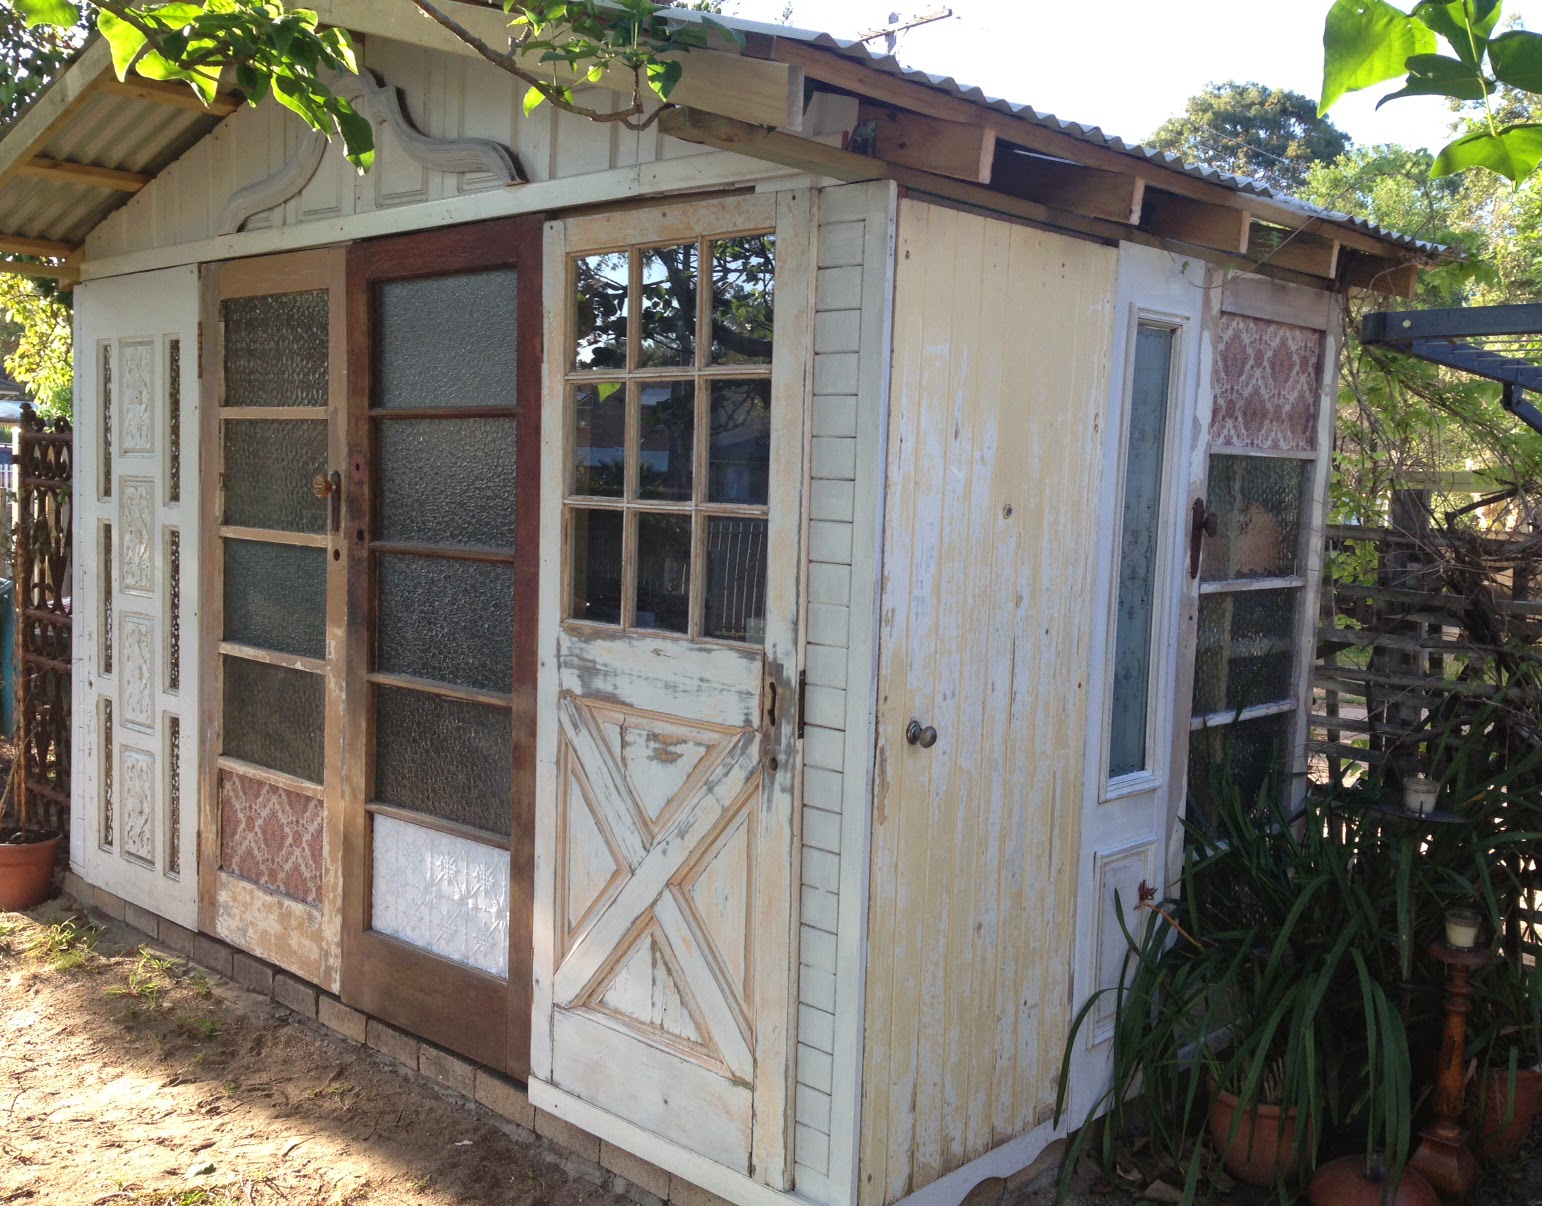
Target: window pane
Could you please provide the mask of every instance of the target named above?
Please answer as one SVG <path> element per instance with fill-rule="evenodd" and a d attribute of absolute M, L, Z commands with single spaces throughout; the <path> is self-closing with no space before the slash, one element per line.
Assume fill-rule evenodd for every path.
<path fill-rule="evenodd" d="M 323 420 L 227 420 L 224 424 L 224 522 L 228 525 L 319 534 L 325 531 L 328 503 L 313 493 L 313 478 L 327 473 L 327 423 Z"/>
<path fill-rule="evenodd" d="M 1236 790 L 1248 813 L 1263 822 L 1270 817 L 1270 799 L 1259 795 L 1268 785 L 1277 793 L 1284 782 L 1293 743 L 1294 713 L 1287 713 L 1236 723 L 1195 730 L 1190 734 L 1188 788 L 1191 817 L 1204 822 L 1213 820 L 1216 814 L 1215 792 Z"/>
<path fill-rule="evenodd" d="M 318 784 L 323 781 L 323 758 L 325 681 L 322 675 L 264 664 L 233 657 L 224 657 L 222 753 Z"/>
<path fill-rule="evenodd" d="M 774 235 L 766 234 L 719 241 L 713 244 L 713 300 L 711 357 L 713 364 L 769 364 L 771 360 L 774 307 Z"/>
<path fill-rule="evenodd" d="M 381 540 L 403 541 L 513 549 L 515 540 L 515 418 L 464 418 L 460 419 L 395 419 L 379 421 L 378 521 Z"/>
<path fill-rule="evenodd" d="M 375 392 L 379 407 L 469 406 L 513 406 L 516 402 L 517 272 L 504 269 L 385 283 L 380 287 Z"/>
<path fill-rule="evenodd" d="M 638 516 L 636 626 L 684 633 L 689 627 L 691 520 L 690 515 L 643 513 Z"/>
<path fill-rule="evenodd" d="M 708 520 L 704 636 L 759 645 L 764 644 L 766 577 L 767 520 L 713 517 Z"/>
<path fill-rule="evenodd" d="M 1203 541 L 1202 578 L 1206 581 L 1294 575 L 1298 572 L 1300 523 L 1312 463 L 1302 460 L 1244 456 L 1212 455 L 1209 462 L 1209 506 L 1219 519 L 1218 534 Z"/>
<path fill-rule="evenodd" d="M 747 381 L 720 381 L 712 383 L 708 454 L 709 462 L 708 500 L 718 502 L 764 505 L 767 501 L 771 434 L 770 382 L 767 378 Z"/>
<path fill-rule="evenodd" d="M 1285 701 L 1293 697 L 1293 674 L 1298 590 L 1270 590 L 1207 594 L 1201 597 L 1193 708 L 1196 716 Z"/>
<path fill-rule="evenodd" d="M 1124 483 L 1121 516 L 1121 541 L 1115 624 L 1109 774 L 1112 779 L 1145 769 L 1150 685 L 1157 584 L 1158 547 L 1162 528 L 1163 476 L 1174 331 L 1142 324 L 1137 331 L 1127 440 L 1124 456 Z"/>
<path fill-rule="evenodd" d="M 382 686 L 376 687 L 374 800 L 419 811 L 443 819 L 503 835 L 510 834 L 512 814 L 512 717 L 506 708 L 453 700 L 409 689 Z"/>
<path fill-rule="evenodd" d="M 695 364 L 695 348 L 697 269 L 697 246 L 693 243 L 675 246 L 643 249 L 639 254 L 641 278 L 640 302 L 641 316 L 639 367 L 687 366 Z"/>
<path fill-rule="evenodd" d="M 325 658 L 327 553 L 322 549 L 231 539 L 224 541 L 224 640 L 278 652 Z"/>
<path fill-rule="evenodd" d="M 327 292 L 317 291 L 225 300 L 222 304 L 225 388 L 225 406 L 327 406 L 328 402 L 328 372 L 329 312 Z"/>
<path fill-rule="evenodd" d="M 575 396 L 574 480 L 573 493 L 581 495 L 619 497 L 623 496 L 625 482 L 626 389 L 621 382 L 606 382 L 578 387 Z"/>
<path fill-rule="evenodd" d="M 695 388 L 691 382 L 644 384 L 640 390 L 640 446 L 638 492 L 640 497 L 646 499 L 689 502 L 692 497 L 695 417 Z"/>
<path fill-rule="evenodd" d="M 513 650 L 512 612 L 514 583 L 512 566 L 382 553 L 377 559 L 377 669 L 490 690 L 511 691 Z"/>
<path fill-rule="evenodd" d="M 627 352 L 629 253 L 616 252 L 576 259 L 575 264 L 575 329 L 576 345 L 574 363 L 577 368 L 625 368 Z"/>
<path fill-rule="evenodd" d="M 569 514 L 572 566 L 572 618 L 593 623 L 617 624 L 621 622 L 622 594 L 623 512 L 585 508 L 572 508 Z"/>

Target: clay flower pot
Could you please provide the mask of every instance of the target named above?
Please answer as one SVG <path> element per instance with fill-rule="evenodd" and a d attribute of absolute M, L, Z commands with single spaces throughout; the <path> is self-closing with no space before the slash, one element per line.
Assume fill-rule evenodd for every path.
<path fill-rule="evenodd" d="M 1209 1133 L 1227 1171 L 1237 1180 L 1253 1186 L 1267 1187 L 1294 1173 L 1299 1165 L 1295 1149 L 1298 1111 L 1292 1109 L 1281 1119 L 1281 1106 L 1258 1104 L 1243 1112 L 1233 1134 L 1233 1120 L 1237 1113 L 1239 1099 L 1229 1092 L 1213 1090 L 1208 1116 Z"/>
<path fill-rule="evenodd" d="M 1379 1168 L 1367 1172 L 1365 1157 L 1359 1153 L 1329 1161 L 1320 1167 L 1309 1183 L 1308 1196 L 1311 1206 L 1441 1206 L 1441 1199 L 1428 1181 L 1412 1168 L 1405 1168 L 1394 1195 L 1389 1194 L 1389 1177 Z"/>
<path fill-rule="evenodd" d="M 1515 1072 L 1513 1111 L 1511 1107 L 1509 1071 L 1505 1069 L 1489 1069 L 1483 1083 L 1483 1095 L 1474 1112 L 1473 1124 L 1477 1153 L 1484 1159 L 1509 1159 L 1518 1153 L 1531 1128 L 1542 1100 L 1542 1071 L 1522 1068 Z"/>
<path fill-rule="evenodd" d="M 52 885 L 54 864 L 61 837 L 57 834 L 43 841 L 22 843 L 0 842 L 0 911 L 23 911 L 34 907 L 48 898 Z"/>

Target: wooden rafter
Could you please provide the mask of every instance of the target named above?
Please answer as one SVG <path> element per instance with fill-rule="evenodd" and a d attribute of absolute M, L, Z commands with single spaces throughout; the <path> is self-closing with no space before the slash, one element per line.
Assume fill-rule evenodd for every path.
<path fill-rule="evenodd" d="M 859 123 L 873 122 L 874 153 L 879 159 L 978 183 L 990 181 L 996 145 L 996 134 L 977 125 L 936 118 L 887 107 L 863 104 L 859 108 Z"/>
<path fill-rule="evenodd" d="M 229 116 L 246 103 L 239 95 L 227 92 L 217 94 L 213 102 L 206 106 L 198 95 L 186 83 L 151 80 L 136 76 L 126 80 L 120 80 L 110 74 L 97 82 L 97 90 L 104 93 L 129 97 L 138 100 L 221 117 Z"/>
<path fill-rule="evenodd" d="M 1143 228 L 1157 235 L 1230 253 L 1247 253 L 1252 223 L 1248 211 L 1208 203 L 1149 187 L 1145 193 L 1141 223 Z"/>
<path fill-rule="evenodd" d="M 0 254 L 11 254 L 63 259 L 73 255 L 80 250 L 78 245 L 51 240 L 4 234 L 0 234 Z"/>
<path fill-rule="evenodd" d="M 81 163 L 56 160 L 40 156 L 36 156 L 20 166 L 17 174 L 66 184 L 102 188 L 131 193 L 139 192 L 151 178 L 140 173 Z"/>
<path fill-rule="evenodd" d="M 1303 231 L 1292 231 L 1255 222 L 1251 224 L 1247 253 L 1268 263 L 1332 279 L 1336 276 L 1340 245 L 1337 240 Z"/>
<path fill-rule="evenodd" d="M 1050 206 L 1132 225 L 1139 224 L 1146 183 L 1140 178 L 1060 160 L 1025 154 L 1002 144 L 998 149 L 990 179 L 991 187 Z"/>

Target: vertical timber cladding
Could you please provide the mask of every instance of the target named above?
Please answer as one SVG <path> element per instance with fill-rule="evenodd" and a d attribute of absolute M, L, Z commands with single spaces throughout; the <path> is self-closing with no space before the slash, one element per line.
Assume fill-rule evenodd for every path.
<path fill-rule="evenodd" d="M 879 707 L 859 1183 L 863 1206 L 886 1206 L 1050 1118 L 1056 1073 L 1070 1019 L 1069 978 L 1082 788 L 1099 463 L 1118 254 L 1102 246 L 907 200 L 900 207 L 880 655 Z M 912 718 L 938 730 L 934 748 L 907 744 L 903 732 Z"/>

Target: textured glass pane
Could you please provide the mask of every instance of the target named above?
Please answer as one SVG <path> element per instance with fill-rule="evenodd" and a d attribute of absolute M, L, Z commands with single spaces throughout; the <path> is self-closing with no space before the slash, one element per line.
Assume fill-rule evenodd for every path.
<path fill-rule="evenodd" d="M 1218 534 L 1203 541 L 1202 577 L 1205 581 L 1294 575 L 1298 570 L 1300 521 L 1312 462 L 1265 457 L 1212 455 L 1209 462 L 1209 507 L 1218 517 Z"/>
<path fill-rule="evenodd" d="M 313 533 L 324 533 L 327 519 L 327 501 L 314 495 L 313 478 L 327 473 L 327 423 L 323 420 L 225 420 L 224 425 L 224 523 L 235 526 Z"/>
<path fill-rule="evenodd" d="M 641 325 L 638 367 L 686 366 L 695 364 L 696 296 L 698 270 L 696 245 L 692 243 L 667 247 L 646 248 L 639 252 Z"/>
<path fill-rule="evenodd" d="M 579 386 L 574 393 L 574 493 L 580 495 L 622 497 L 625 485 L 626 387 L 618 381 Z"/>
<path fill-rule="evenodd" d="M 625 368 L 627 359 L 628 287 L 630 257 L 625 251 L 575 259 L 575 350 L 574 363 L 577 368 Z"/>
<path fill-rule="evenodd" d="M 760 645 L 764 643 L 767 548 L 767 520 L 714 517 L 708 519 L 704 636 Z"/>
<path fill-rule="evenodd" d="M 745 381 L 720 381 L 712 383 L 709 428 L 708 469 L 708 497 L 710 501 L 762 505 L 767 503 L 771 431 L 769 378 Z"/>
<path fill-rule="evenodd" d="M 510 566 L 399 555 L 380 555 L 377 560 L 377 669 L 473 687 L 505 691 L 512 690 L 513 630 L 513 570 Z"/>
<path fill-rule="evenodd" d="M 376 688 L 375 767 L 374 799 L 494 833 L 509 835 L 512 815 L 512 718 L 508 709 L 447 699 L 413 690 L 382 686 Z"/>
<path fill-rule="evenodd" d="M 1214 819 L 1216 791 L 1237 791 L 1248 812 L 1261 821 L 1267 821 L 1271 815 L 1269 795 L 1261 795 L 1267 786 L 1276 798 L 1285 781 L 1292 749 L 1295 716 L 1292 712 L 1192 731 L 1190 738 L 1188 784 L 1191 817 L 1203 822 Z"/>
<path fill-rule="evenodd" d="M 516 358 L 517 273 L 512 270 L 495 270 L 385 283 L 380 289 L 376 346 L 376 404 L 383 407 L 468 406 L 512 406 L 516 404 Z"/>
<path fill-rule="evenodd" d="M 222 753 L 319 784 L 324 774 L 323 754 L 325 681 L 322 675 L 225 656 L 224 660 Z"/>
<path fill-rule="evenodd" d="M 1284 701 L 1292 697 L 1297 599 L 1299 590 L 1271 590 L 1208 594 L 1201 597 L 1193 708 L 1197 716 Z"/>
<path fill-rule="evenodd" d="M 325 641 L 327 550 L 251 541 L 228 539 L 224 542 L 224 640 L 278 652 L 321 658 L 326 656 Z"/>
<path fill-rule="evenodd" d="M 1171 330 L 1142 324 L 1137 331 L 1124 469 L 1119 570 L 1112 685 L 1109 772 L 1111 779 L 1145 769 L 1153 629 L 1156 601 L 1158 543 L 1162 525 L 1162 488 L 1174 334 Z"/>
<path fill-rule="evenodd" d="M 572 618 L 595 623 L 617 624 L 621 623 L 622 589 L 623 517 L 622 512 L 574 507 L 570 512 L 572 583 Z"/>
<path fill-rule="evenodd" d="M 101 434 L 100 453 L 102 470 L 101 497 L 108 498 L 112 496 L 112 453 L 114 436 L 112 408 L 113 394 L 112 365 L 112 344 L 103 342 L 100 347 L 100 408 L 102 429 Z"/>
<path fill-rule="evenodd" d="M 515 536 L 515 418 L 395 419 L 378 423 L 379 473 L 377 484 L 379 535 L 384 540 L 513 549 Z"/>
<path fill-rule="evenodd" d="M 713 244 L 713 299 L 711 356 L 713 364 L 769 364 L 771 360 L 774 305 L 774 235 L 766 234 L 719 241 Z"/>
<path fill-rule="evenodd" d="M 167 690 L 174 692 L 180 690 L 181 650 L 181 538 L 179 529 L 171 528 L 167 530 Z"/>
<path fill-rule="evenodd" d="M 173 338 L 168 341 L 167 393 L 168 419 L 167 486 L 167 501 L 173 503 L 180 501 L 181 469 L 181 345 L 179 339 Z"/>
<path fill-rule="evenodd" d="M 181 751 L 180 718 L 170 713 L 167 717 L 166 757 L 166 804 L 168 821 L 165 868 L 167 875 L 180 876 L 181 816 Z"/>
<path fill-rule="evenodd" d="M 691 532 L 691 516 L 672 513 L 643 513 L 638 516 L 637 552 L 636 624 L 640 627 L 686 633 L 689 623 Z"/>
<path fill-rule="evenodd" d="M 101 569 L 102 577 L 101 600 L 101 637 L 100 648 L 101 674 L 112 675 L 114 656 L 113 634 L 115 630 L 113 620 L 114 581 L 113 526 L 109 521 L 101 524 Z"/>
<path fill-rule="evenodd" d="M 222 304 L 225 384 L 225 406 L 328 406 L 329 303 L 325 290 L 225 300 Z"/>
<path fill-rule="evenodd" d="M 695 388 L 691 382 L 644 384 L 640 391 L 640 443 L 638 489 L 640 498 L 689 502 L 692 496 L 695 418 Z"/>

